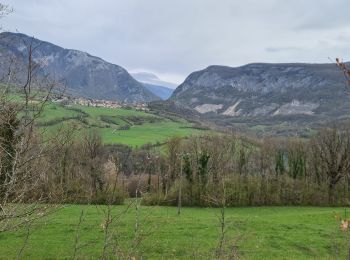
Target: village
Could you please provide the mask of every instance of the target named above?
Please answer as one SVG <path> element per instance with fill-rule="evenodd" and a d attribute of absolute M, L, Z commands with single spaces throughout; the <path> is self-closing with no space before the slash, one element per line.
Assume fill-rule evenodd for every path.
<path fill-rule="evenodd" d="M 149 109 L 147 103 L 124 103 L 116 101 L 108 100 L 100 100 L 88 98 L 78 97 L 68 96 L 58 95 L 54 95 L 51 97 L 51 101 L 55 103 L 58 103 L 69 106 L 70 105 L 78 105 L 92 107 L 100 107 L 113 109 L 124 108 L 130 108 L 142 111 L 149 111 Z"/>

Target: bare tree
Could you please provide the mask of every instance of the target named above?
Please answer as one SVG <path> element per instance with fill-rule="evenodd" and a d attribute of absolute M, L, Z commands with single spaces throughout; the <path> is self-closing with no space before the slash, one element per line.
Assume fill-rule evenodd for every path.
<path fill-rule="evenodd" d="M 181 156 L 180 163 L 179 181 L 178 198 L 177 213 L 179 216 L 181 212 L 182 202 L 182 189 L 183 173 L 183 153 L 180 153 L 179 156 Z"/>
<path fill-rule="evenodd" d="M 333 204 L 334 194 L 334 190 L 337 183 L 342 179 L 347 176 L 350 169 L 350 134 L 348 130 L 334 128 L 329 130 L 324 130 L 313 140 L 312 147 L 313 152 L 315 156 L 313 157 L 319 157 L 318 164 L 319 169 L 326 178 L 328 183 L 329 193 L 329 203 Z"/>
<path fill-rule="evenodd" d="M 9 14 L 14 11 L 13 10 L 12 8 L 11 8 L 7 5 L 0 3 L 0 19 Z"/>
<path fill-rule="evenodd" d="M 338 68 L 342 71 L 347 82 L 350 87 L 350 70 L 345 62 L 340 61 L 340 59 L 338 58 L 336 58 L 336 64 Z"/>
<path fill-rule="evenodd" d="M 228 180 L 226 174 L 224 174 L 220 177 L 220 181 L 217 187 L 217 190 L 208 196 L 207 197 L 208 202 L 213 206 L 219 208 L 218 220 L 219 226 L 219 230 L 218 241 L 217 245 L 215 249 L 215 257 L 218 259 L 234 259 L 238 257 L 238 251 L 237 242 L 243 237 L 240 235 L 236 235 L 236 238 L 232 240 L 228 237 L 227 233 L 232 227 L 232 223 L 228 223 L 228 219 L 226 209 L 230 206 L 228 202 L 228 195 L 227 182 Z"/>
<path fill-rule="evenodd" d="M 45 137 L 42 132 L 37 129 L 36 125 L 37 119 L 41 116 L 54 88 L 59 84 L 56 81 L 44 76 L 37 74 L 40 69 L 40 63 L 34 62 L 33 54 L 38 46 L 34 46 L 33 40 L 23 43 L 26 48 L 26 54 L 24 59 L 20 61 L 20 68 L 12 65 L 17 61 L 15 57 L 3 55 L 2 60 L 3 64 L 8 64 L 8 69 L 5 76 L 1 77 L 0 86 L 0 232 L 6 230 L 15 229 L 25 224 L 28 228 L 31 222 L 45 215 L 51 207 L 42 203 L 47 202 L 50 197 L 50 191 L 41 189 L 42 183 L 46 181 L 51 166 L 47 158 L 50 152 L 53 147 L 49 145 L 51 138 Z M 8 7 L 0 4 L 0 17 L 8 12 Z M 10 94 L 15 92 L 20 96 L 20 100 L 14 100 Z"/>
<path fill-rule="evenodd" d="M 89 174 L 92 180 L 92 188 L 93 188 L 92 192 L 95 198 L 97 198 L 98 191 L 102 192 L 104 183 L 103 182 L 101 171 L 101 164 L 102 142 L 100 134 L 94 130 L 95 131 L 85 133 L 83 140 L 84 152 L 85 150 L 88 167 Z"/>

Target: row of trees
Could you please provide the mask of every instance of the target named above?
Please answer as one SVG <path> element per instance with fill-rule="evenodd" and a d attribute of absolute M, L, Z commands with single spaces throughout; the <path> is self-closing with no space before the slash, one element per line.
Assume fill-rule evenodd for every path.
<path fill-rule="evenodd" d="M 261 141 L 244 139 L 236 136 L 218 136 L 192 137 L 185 141 L 175 137 L 167 143 L 167 154 L 164 160 L 168 170 L 157 177 L 162 179 L 161 187 L 152 187 L 150 192 L 145 199 L 145 203 L 154 204 L 177 204 L 181 193 L 182 205 L 210 206 L 212 198 L 219 194 L 225 188 L 226 204 L 231 206 L 276 205 L 345 205 L 349 204 L 350 164 L 350 133 L 348 129 L 342 128 L 333 128 L 322 131 L 311 140 L 285 139 L 266 139 Z"/>
<path fill-rule="evenodd" d="M 225 191 L 225 204 L 233 206 L 282 205 L 345 205 L 349 204 L 350 174 L 350 131 L 346 128 L 325 129 L 311 140 L 287 139 L 275 139 L 255 140 L 232 135 L 208 136 L 170 139 L 167 143 L 165 149 L 148 145 L 135 149 L 121 145 L 103 145 L 97 132 L 85 133 L 82 138 L 74 138 L 75 128 L 64 128 L 57 137 L 51 140 L 52 144 L 45 146 L 49 151 L 45 160 L 47 170 L 40 180 L 41 189 L 34 189 L 39 193 L 32 198 L 45 197 L 51 202 L 78 203 L 107 203 L 112 189 L 116 185 L 118 191 L 113 203 L 121 203 L 125 197 L 142 196 L 144 204 L 178 205 L 181 197 L 181 205 L 194 206 L 216 206 L 213 202 Z"/>

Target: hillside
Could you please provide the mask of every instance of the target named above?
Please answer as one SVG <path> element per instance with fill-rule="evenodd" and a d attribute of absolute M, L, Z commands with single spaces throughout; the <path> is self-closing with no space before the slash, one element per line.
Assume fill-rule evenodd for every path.
<path fill-rule="evenodd" d="M 46 105 L 43 115 L 39 119 L 38 126 L 44 128 L 52 133 L 64 124 L 73 124 L 77 126 L 79 132 L 96 130 L 101 134 L 103 143 L 108 144 L 123 144 L 133 146 L 140 146 L 146 144 L 159 144 L 174 136 L 186 136 L 204 133 L 204 129 L 198 129 L 191 123 L 179 117 L 172 115 L 159 115 L 150 111 L 140 111 L 133 108 L 115 108 L 93 107 L 77 105 L 64 105 L 51 102 Z"/>
<path fill-rule="evenodd" d="M 186 105 L 200 113 L 202 117 L 224 126 L 233 126 L 237 128 L 249 126 L 262 134 L 269 128 L 274 128 L 274 134 L 290 132 L 299 133 L 311 127 L 317 127 L 323 124 L 327 124 L 337 120 L 348 120 L 350 115 L 350 90 L 346 87 L 346 83 L 341 72 L 332 64 L 274 64 L 256 63 L 239 67 L 211 66 L 203 70 L 192 73 L 187 78 L 173 93 L 171 100 Z"/>
<path fill-rule="evenodd" d="M 32 43 L 33 53 L 33 61 L 40 66 L 39 75 L 48 75 L 56 80 L 63 82 L 67 89 L 68 93 L 78 96 L 97 99 L 115 100 L 128 103 L 139 102 L 145 102 L 160 99 L 144 87 L 141 83 L 137 81 L 122 67 L 105 61 L 100 58 L 91 55 L 77 50 L 65 49 L 56 45 L 36 39 L 23 34 L 15 33 L 5 32 L 0 34 L 0 79 L 6 74 L 10 66 L 13 66 L 13 61 L 16 60 L 16 83 L 25 81 L 24 67 L 27 63 L 28 55 L 28 51 L 27 47 Z"/>

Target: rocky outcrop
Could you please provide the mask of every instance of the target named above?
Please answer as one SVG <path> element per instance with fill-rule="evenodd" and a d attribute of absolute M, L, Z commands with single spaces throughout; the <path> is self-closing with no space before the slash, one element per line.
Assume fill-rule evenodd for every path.
<path fill-rule="evenodd" d="M 211 66 L 203 70 L 192 73 L 187 78 L 174 92 L 170 99 L 188 106 L 209 117 L 237 117 L 241 118 L 278 117 L 300 115 L 312 117 L 319 115 L 327 117 L 342 114 L 345 110 L 350 112 L 350 92 L 341 73 L 334 64 L 272 64 L 256 63 L 239 67 Z"/>

